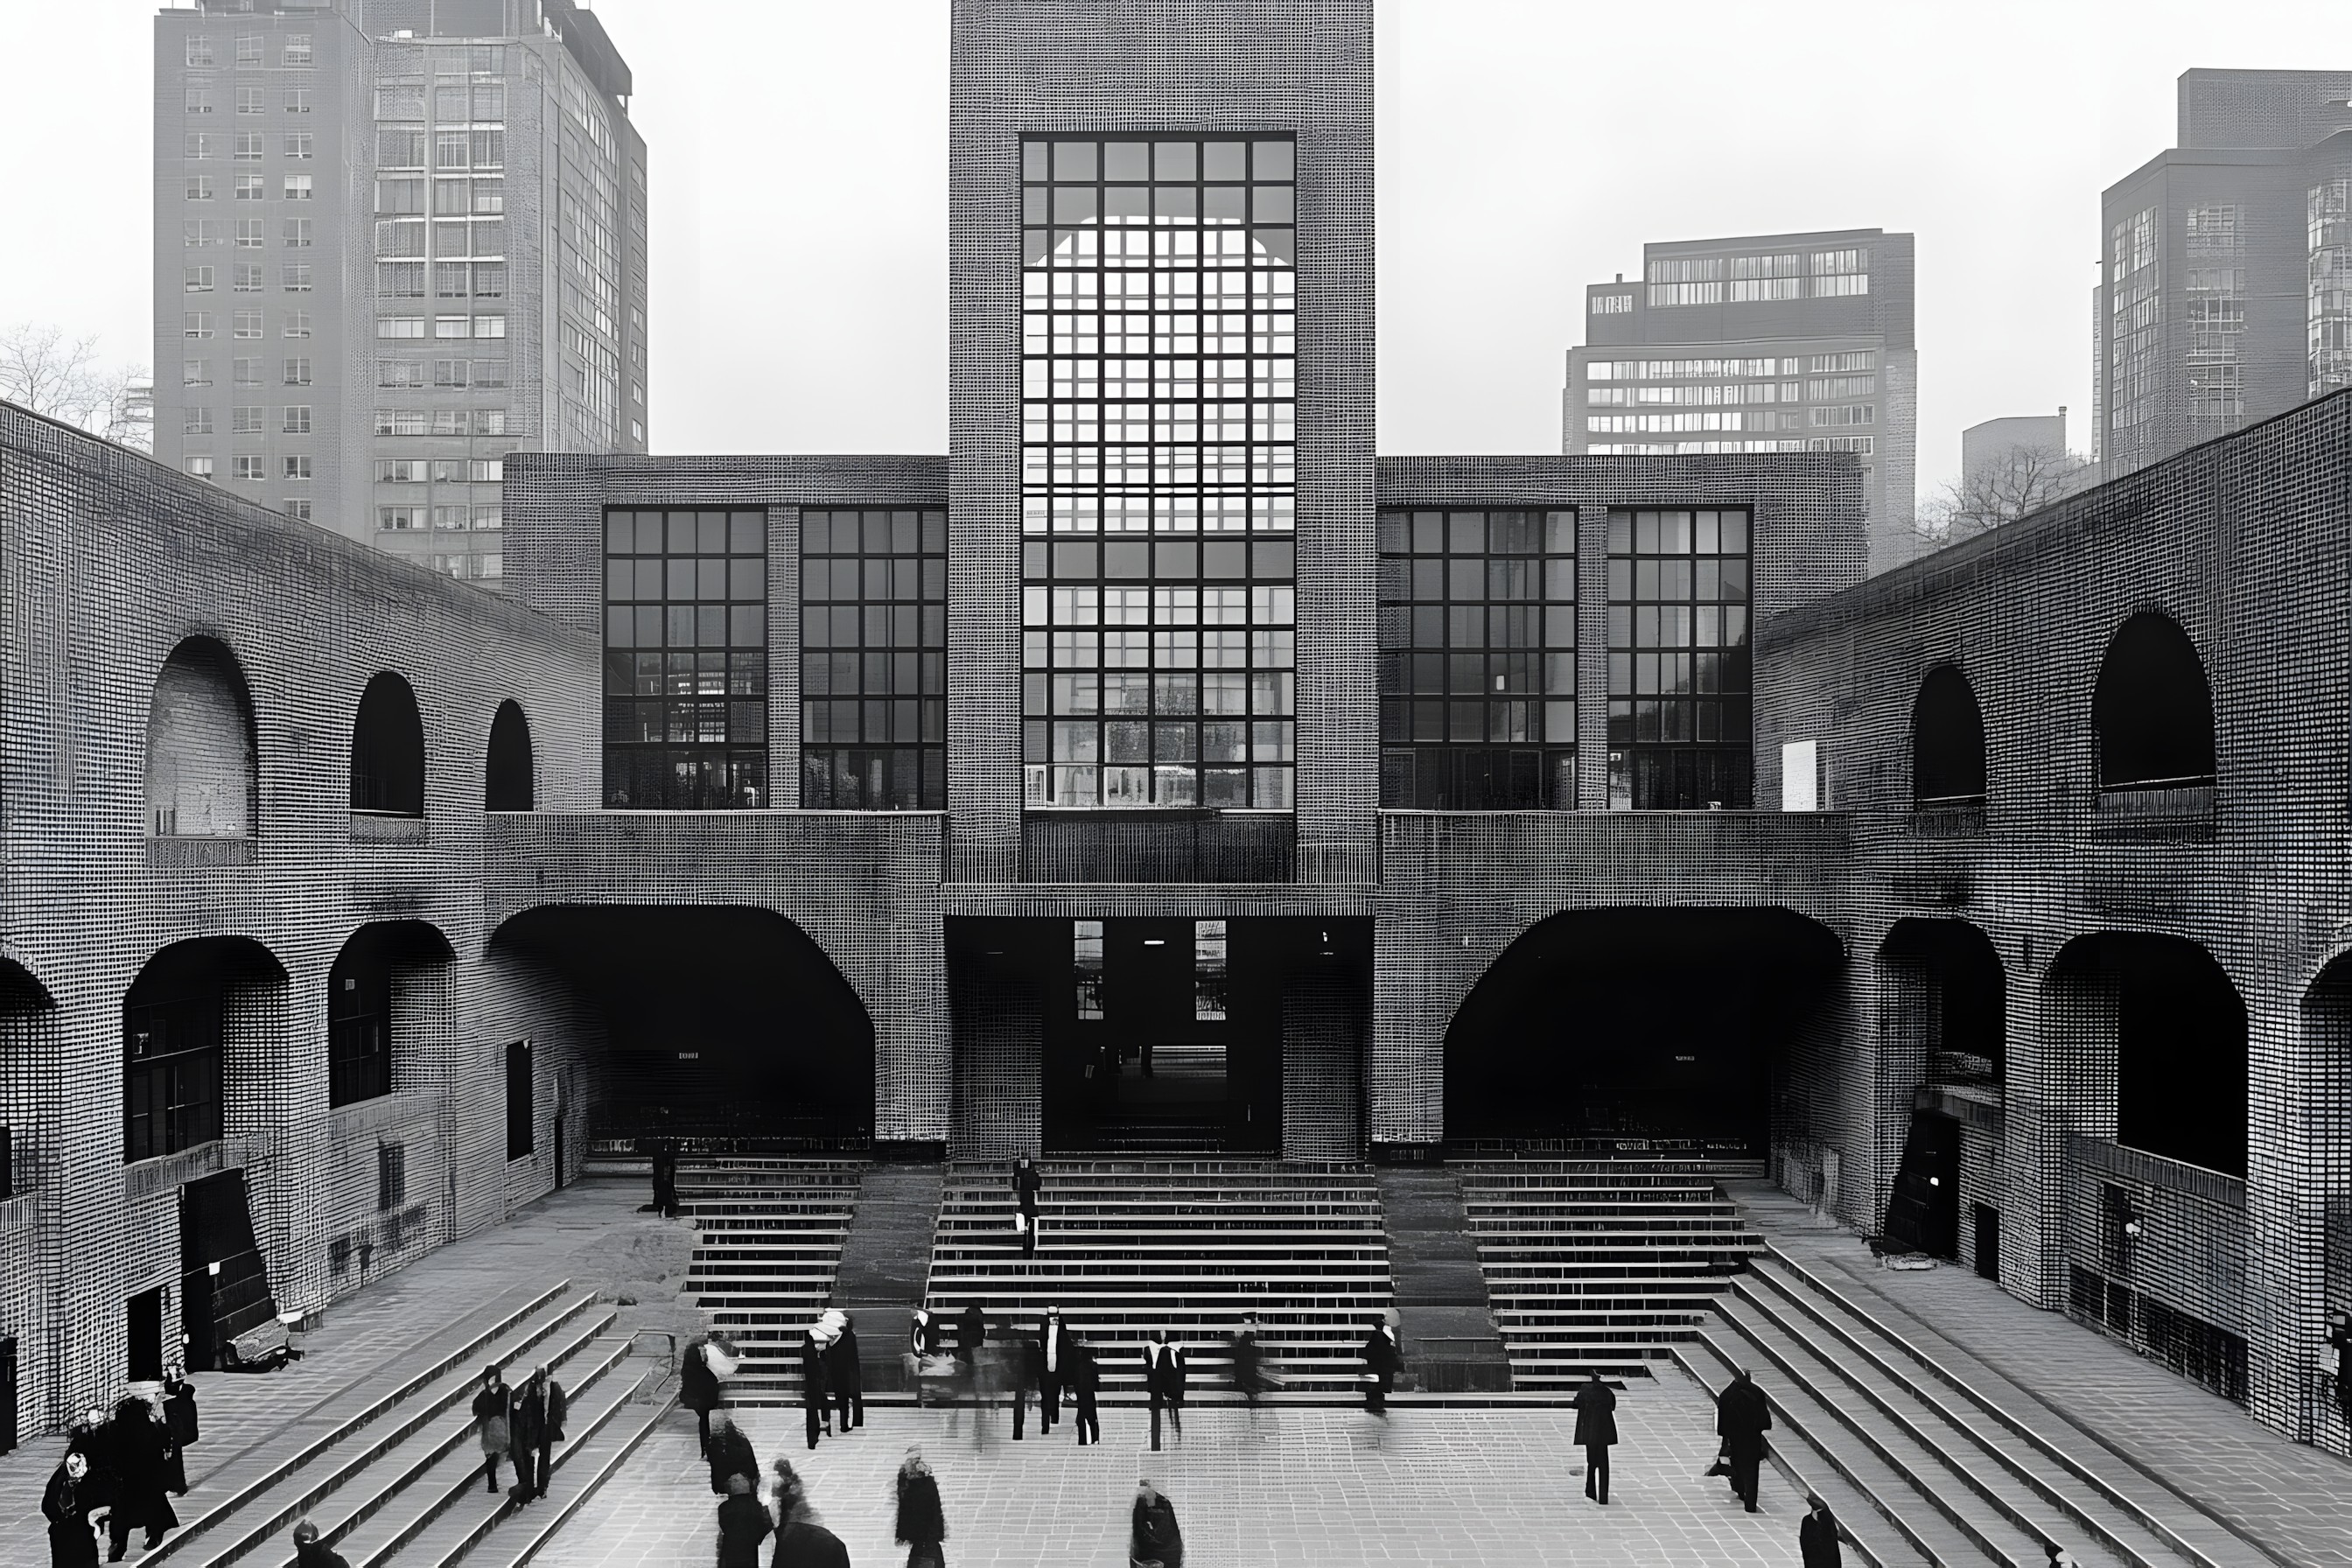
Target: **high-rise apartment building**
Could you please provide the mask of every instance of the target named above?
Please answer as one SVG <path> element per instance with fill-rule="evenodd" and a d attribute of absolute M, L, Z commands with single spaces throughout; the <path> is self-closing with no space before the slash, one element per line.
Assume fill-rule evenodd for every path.
<path fill-rule="evenodd" d="M 2103 195 L 2103 269 L 2094 303 L 2100 364 L 2095 384 L 2095 452 L 2105 478 L 2116 478 L 2184 448 L 2352 383 L 2352 71 L 2198 70 L 2179 78 L 2179 143 L 2110 186 Z"/>
<path fill-rule="evenodd" d="M 558 0 L 201 0 L 157 16 L 155 135 L 155 454 L 268 505 L 463 578 L 502 576 L 500 478 L 509 450 L 646 450 L 646 148 L 627 116 L 630 71 L 593 15 Z"/>
<path fill-rule="evenodd" d="M 1914 509 L 1916 410 L 1913 236 L 1872 228 L 1645 245 L 1642 279 L 1587 286 L 1587 345 L 1570 350 L 1563 412 L 1563 450 L 1570 454 L 1674 454 L 1827 451 L 1853 453 L 1861 459 L 1870 519 L 1869 571 L 1898 564 L 1915 552 Z"/>

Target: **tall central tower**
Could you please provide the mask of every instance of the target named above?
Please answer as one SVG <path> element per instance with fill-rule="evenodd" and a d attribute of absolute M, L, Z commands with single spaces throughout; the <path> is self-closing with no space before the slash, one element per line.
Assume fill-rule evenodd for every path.
<path fill-rule="evenodd" d="M 951 614 L 950 788 L 958 882 L 1119 880 L 1086 845 L 1141 845 L 1154 879 L 1368 884 L 1373 877 L 1377 767 L 1372 624 L 1343 606 L 1370 603 L 1373 558 L 1372 48 L 1369 3 L 961 0 L 954 9 L 950 257 Z M 1213 873 L 1150 847 L 1162 838 L 1264 866 L 1255 874 Z"/>

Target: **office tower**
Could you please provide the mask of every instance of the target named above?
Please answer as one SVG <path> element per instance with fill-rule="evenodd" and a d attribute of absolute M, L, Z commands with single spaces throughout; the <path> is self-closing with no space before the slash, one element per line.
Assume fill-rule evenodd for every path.
<path fill-rule="evenodd" d="M 2103 269 L 2095 305 L 2102 363 L 2095 388 L 2095 453 L 2108 479 L 2352 383 L 2352 71 L 2193 70 L 2179 78 L 2179 143 L 2107 188 L 2102 198 Z"/>
<path fill-rule="evenodd" d="M 1913 325 L 1913 237 L 1873 228 L 1645 245 L 1642 279 L 1587 286 L 1587 345 L 1570 350 L 1563 412 L 1563 450 L 1570 455 L 1848 451 L 1861 458 L 1869 512 L 1869 571 L 1882 571 L 1913 554 L 1917 367 Z"/>
<path fill-rule="evenodd" d="M 593 15 L 554 0 L 203 0 L 156 18 L 155 272 L 156 456 L 253 500 L 460 577 L 493 581 L 502 575 L 500 478 L 509 450 L 644 451 L 646 443 L 646 149 L 627 116 L 630 71 Z"/>

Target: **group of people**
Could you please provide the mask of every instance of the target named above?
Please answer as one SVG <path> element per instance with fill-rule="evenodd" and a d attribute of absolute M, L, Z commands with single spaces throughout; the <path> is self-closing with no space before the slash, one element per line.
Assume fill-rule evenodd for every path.
<path fill-rule="evenodd" d="M 562 1439 L 567 1410 L 566 1393 L 543 1364 L 533 1369 L 519 1389 L 504 1382 L 502 1367 L 488 1366 L 471 1406 L 483 1458 L 487 1491 L 498 1493 L 500 1460 L 511 1458 L 516 1481 L 509 1496 L 518 1507 L 545 1496 L 556 1443 Z"/>
<path fill-rule="evenodd" d="M 122 1561 L 133 1531 L 143 1531 L 143 1549 L 153 1552 L 180 1522 L 170 1499 L 188 1492 L 184 1450 L 200 1436 L 194 1389 L 176 1374 L 152 1395 L 125 1394 L 109 1414 L 93 1407 L 69 1424 L 68 1450 L 46 1487 L 43 1502 L 53 1568 L 78 1568 L 99 1562 L 98 1542 L 101 1525 L 109 1545 L 107 1562 Z"/>
<path fill-rule="evenodd" d="M 864 1403 L 858 1346 L 852 1319 L 837 1310 L 828 1310 L 805 1331 L 800 1352 L 807 1445 L 813 1451 L 823 1436 L 834 1436 L 837 1415 L 839 1435 L 846 1436 L 864 1426 Z"/>

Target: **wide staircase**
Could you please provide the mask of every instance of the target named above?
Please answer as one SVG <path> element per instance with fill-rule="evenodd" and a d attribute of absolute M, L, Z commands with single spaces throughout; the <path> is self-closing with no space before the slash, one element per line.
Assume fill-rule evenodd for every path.
<path fill-rule="evenodd" d="M 1523 1392 L 1568 1389 L 1595 1373 L 1612 1381 L 1650 1375 L 1676 1344 L 1696 1338 L 1736 1267 L 1763 1245 L 1717 1184 L 1761 1173 L 1756 1162 L 1614 1156 L 1591 1159 L 1524 1159 L 1453 1163 L 1486 1281 L 1494 1321 L 1508 1354 L 1513 1389 Z"/>
<path fill-rule="evenodd" d="M 747 1404 L 797 1403 L 801 1381 L 799 1352 L 803 1331 L 830 1301 L 845 1236 L 856 1207 L 865 1162 L 847 1158 L 745 1156 L 703 1156 L 681 1163 L 677 1180 L 681 1210 L 699 1229 L 688 1285 L 715 1330 L 726 1334 L 741 1353 L 740 1370 L 727 1384 L 729 1399 Z"/>
<path fill-rule="evenodd" d="M 2276 1561 L 2178 1494 L 2082 1434 L 1998 1373 L 1874 1302 L 1831 1271 L 1801 1264 L 1776 1248 L 1756 1257 L 1717 1304 L 1717 1316 L 1696 1341 L 1676 1346 L 1678 1359 L 1708 1387 L 1720 1389 L 1736 1366 L 1747 1368 L 1769 1399 L 1775 1425 L 1769 1440 L 1776 1463 L 1828 1501 L 1867 1560 L 1882 1567 L 2042 1568 L 2052 1541 L 2067 1547 L 2076 1562 L 2147 1568 L 2221 1568 Z M 1784 1195 L 1742 1198 L 1794 1206 Z"/>
<path fill-rule="evenodd" d="M 1332 1393 L 1354 1388 L 1360 1368 L 1356 1348 L 1392 1299 L 1381 1207 L 1371 1174 L 1361 1167 L 1279 1163 L 1271 1160 L 1084 1158 L 1045 1162 L 1037 1254 L 1024 1258 L 1004 1166 L 952 1165 L 947 1169 L 926 1294 L 934 1311 L 950 1317 L 977 1301 L 995 1330 L 1006 1321 L 1029 1331 L 1050 1303 L 1097 1350 L 1105 1399 L 1141 1398 L 1143 1343 L 1161 1327 L 1188 1350 L 1193 1390 L 1213 1392 L 1230 1373 L 1223 1343 L 1244 1312 L 1256 1312 L 1267 1363 L 1290 1390 Z"/>
<path fill-rule="evenodd" d="M 307 1517 L 352 1568 L 518 1561 L 610 1477 L 669 1407 L 666 1359 L 633 1355 L 631 1341 L 614 1331 L 614 1310 L 568 1282 L 543 1289 L 523 1288 L 464 1319 L 328 1397 L 222 1468 L 234 1489 L 205 1488 L 179 1505 L 183 1527 L 142 1561 L 169 1561 L 178 1568 L 292 1564 L 291 1528 Z M 496 1363 L 518 1384 L 531 1367 L 544 1365 L 568 1393 L 569 1413 L 544 1500 L 525 1512 L 487 1489 L 471 1405 L 484 1365 Z M 513 1485 L 511 1468 L 502 1468 L 501 1485 Z"/>

